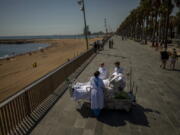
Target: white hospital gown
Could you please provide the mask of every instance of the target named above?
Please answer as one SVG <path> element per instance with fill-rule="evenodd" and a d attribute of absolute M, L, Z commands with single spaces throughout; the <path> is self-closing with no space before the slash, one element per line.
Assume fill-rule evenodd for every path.
<path fill-rule="evenodd" d="M 91 87 L 92 87 L 91 92 L 91 109 L 102 109 L 104 106 L 104 95 L 103 91 L 105 87 L 103 82 L 102 79 L 94 77 L 92 77 L 90 81 Z"/>
<path fill-rule="evenodd" d="M 90 100 L 90 91 L 91 87 L 90 82 L 85 83 L 81 83 L 77 82 L 73 87 L 73 99 L 76 100 L 84 99 L 85 100 Z"/>

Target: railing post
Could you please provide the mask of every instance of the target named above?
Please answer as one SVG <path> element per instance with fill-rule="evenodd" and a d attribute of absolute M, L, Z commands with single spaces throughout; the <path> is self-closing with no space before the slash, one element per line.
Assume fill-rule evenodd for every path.
<path fill-rule="evenodd" d="M 29 93 L 27 90 L 25 93 L 25 103 L 26 101 L 25 105 L 26 104 L 27 113 L 29 116 L 32 111 L 30 102 Z"/>
<path fill-rule="evenodd" d="M 6 134 L 3 122 L 2 113 L 1 108 L 0 111 L 0 135 L 5 135 Z"/>

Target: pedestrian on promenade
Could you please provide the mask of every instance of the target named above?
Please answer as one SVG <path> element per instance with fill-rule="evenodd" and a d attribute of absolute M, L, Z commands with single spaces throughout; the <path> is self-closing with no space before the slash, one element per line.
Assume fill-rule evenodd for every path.
<path fill-rule="evenodd" d="M 178 56 L 175 48 L 174 47 L 173 52 L 170 57 L 170 67 L 173 71 L 175 68 L 175 66 L 178 59 Z"/>
<path fill-rule="evenodd" d="M 105 43 L 105 39 L 103 37 L 102 42 L 103 46 Z"/>
<path fill-rule="evenodd" d="M 96 54 L 98 50 L 97 42 L 94 42 L 94 50 Z"/>
<path fill-rule="evenodd" d="M 169 58 L 169 55 L 167 51 L 167 48 L 164 48 L 164 50 L 160 52 L 161 58 L 161 63 L 160 67 L 164 69 L 166 68 L 166 64 Z"/>
<path fill-rule="evenodd" d="M 97 41 L 99 46 L 99 51 L 102 51 L 102 41 L 100 40 Z"/>
<path fill-rule="evenodd" d="M 111 47 L 111 40 L 109 40 L 109 50 Z"/>
<path fill-rule="evenodd" d="M 100 73 L 101 72 L 97 71 L 94 73 L 94 77 L 91 78 L 90 83 L 92 87 L 91 92 L 91 109 L 94 116 L 98 117 L 100 114 L 102 108 L 103 110 L 104 104 L 104 92 L 103 92 L 105 88 L 105 86 L 102 79 L 100 78 L 99 77 Z"/>
<path fill-rule="evenodd" d="M 101 63 L 99 69 L 98 70 L 100 73 L 99 79 L 100 77 L 103 81 L 104 80 L 108 78 L 108 70 L 106 68 L 104 63 Z"/>
<path fill-rule="evenodd" d="M 113 48 L 114 43 L 112 38 L 111 40 L 111 48 Z"/>
<path fill-rule="evenodd" d="M 96 41 L 97 45 L 98 51 L 100 51 L 100 46 L 101 48 L 99 40 Z"/>
<path fill-rule="evenodd" d="M 104 45 L 103 41 L 104 40 L 100 41 L 101 49 L 102 50 L 104 50 Z"/>

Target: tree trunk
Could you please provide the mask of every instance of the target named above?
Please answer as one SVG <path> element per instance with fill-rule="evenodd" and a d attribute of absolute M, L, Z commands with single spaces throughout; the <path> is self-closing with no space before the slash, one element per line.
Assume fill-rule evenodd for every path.
<path fill-rule="evenodd" d="M 163 34 L 162 30 L 163 32 L 163 16 L 161 15 L 160 23 L 159 28 L 159 36 L 160 46 L 162 46 L 162 41 L 163 39 L 162 40 L 163 36 L 162 34 Z"/>
<path fill-rule="evenodd" d="M 165 33 L 165 41 L 164 48 L 167 48 L 168 46 L 168 42 L 167 44 L 168 40 L 168 36 L 169 22 L 169 15 L 167 14 L 166 24 Z"/>
<path fill-rule="evenodd" d="M 153 33 L 152 46 L 153 48 L 155 45 L 155 36 L 157 23 L 157 12 L 155 16 L 154 22 L 153 25 L 154 23 Z"/>
<path fill-rule="evenodd" d="M 145 39 L 145 35 L 144 22 L 145 22 L 143 18 L 142 23 L 142 40 L 144 43 Z"/>
<path fill-rule="evenodd" d="M 173 28 L 173 24 L 170 28 L 170 30 L 171 40 L 174 36 L 174 32 L 173 34 L 174 29 Z"/>
<path fill-rule="evenodd" d="M 147 39 L 148 33 L 148 29 L 149 17 L 147 16 L 146 20 L 146 24 L 145 35 L 144 39 L 145 37 L 145 44 L 147 44 Z"/>
<path fill-rule="evenodd" d="M 164 22 L 162 28 L 163 28 L 162 31 L 162 44 L 161 45 L 165 44 L 165 38 L 166 26 L 166 21 L 167 19 L 165 15 L 163 21 Z"/>

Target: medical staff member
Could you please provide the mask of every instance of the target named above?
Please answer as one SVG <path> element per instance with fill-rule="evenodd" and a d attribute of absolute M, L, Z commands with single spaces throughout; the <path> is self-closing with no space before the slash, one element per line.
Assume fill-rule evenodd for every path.
<path fill-rule="evenodd" d="M 119 73 L 123 74 L 124 73 L 124 69 L 121 67 L 120 66 L 120 62 L 116 62 L 115 61 L 114 66 L 115 64 L 114 73 Z"/>
<path fill-rule="evenodd" d="M 105 63 L 101 63 L 99 69 L 98 70 L 100 73 L 99 79 L 100 78 L 104 80 L 108 78 L 108 72 L 104 64 Z"/>
<path fill-rule="evenodd" d="M 92 87 L 91 92 L 91 109 L 93 113 L 96 117 L 100 115 L 101 109 L 103 109 L 104 105 L 104 92 L 103 92 L 105 88 L 104 84 L 101 78 L 99 78 L 100 72 L 98 71 L 96 71 L 90 81 Z"/>

